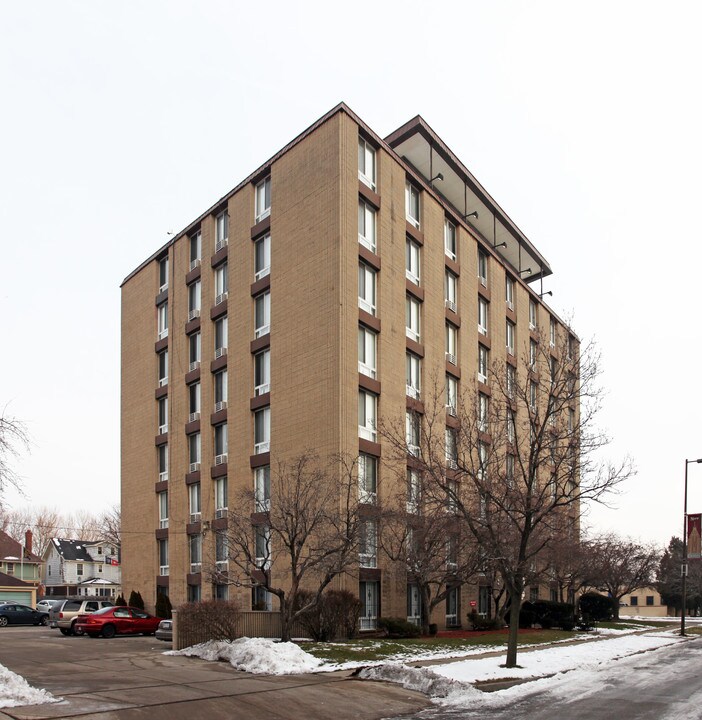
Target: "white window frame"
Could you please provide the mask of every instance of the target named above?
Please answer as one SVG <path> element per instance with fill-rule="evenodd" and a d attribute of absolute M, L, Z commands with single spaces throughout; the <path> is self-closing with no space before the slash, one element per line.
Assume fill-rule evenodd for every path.
<path fill-rule="evenodd" d="M 359 566 L 365 568 L 377 568 L 378 543 L 378 529 L 376 519 L 362 521 L 359 545 Z"/>
<path fill-rule="evenodd" d="M 458 330 L 452 323 L 446 322 L 445 325 L 445 356 L 447 361 L 453 365 L 457 365 L 458 341 Z"/>
<path fill-rule="evenodd" d="M 168 444 L 166 443 L 158 446 L 157 457 L 159 476 L 159 482 L 164 482 L 168 481 Z"/>
<path fill-rule="evenodd" d="M 365 504 L 375 504 L 377 500 L 378 460 L 374 456 L 361 453 L 358 459 L 358 476 L 359 502 Z"/>
<path fill-rule="evenodd" d="M 410 238 L 406 238 L 406 278 L 417 285 L 420 285 L 421 271 L 421 256 L 420 245 L 415 242 Z"/>
<path fill-rule="evenodd" d="M 358 427 L 359 437 L 374 442 L 377 440 L 377 396 L 363 389 L 359 389 L 358 418 Z"/>
<path fill-rule="evenodd" d="M 457 232 L 456 227 L 450 220 L 446 219 L 444 221 L 444 247 L 445 255 L 455 262 L 457 259 Z"/>
<path fill-rule="evenodd" d="M 201 410 L 201 386 L 200 382 L 194 382 L 188 386 L 188 395 L 189 411 L 188 422 L 193 422 L 199 419 Z"/>
<path fill-rule="evenodd" d="M 489 306 L 487 301 L 480 296 L 478 299 L 478 330 L 479 334 L 487 336 L 488 335 L 489 321 Z"/>
<path fill-rule="evenodd" d="M 165 387 L 168 383 L 168 349 L 165 349 L 158 354 L 158 381 L 159 387 Z"/>
<path fill-rule="evenodd" d="M 159 525 L 159 529 L 165 529 L 169 527 L 168 504 L 168 491 L 158 492 Z"/>
<path fill-rule="evenodd" d="M 376 191 L 376 168 L 377 154 L 375 148 L 368 143 L 365 139 L 359 137 L 358 159 L 359 163 L 358 176 L 360 181 L 367 185 L 371 190 Z"/>
<path fill-rule="evenodd" d="M 480 432 L 487 433 L 489 429 L 489 397 L 484 393 L 478 393 L 478 428 Z"/>
<path fill-rule="evenodd" d="M 407 411 L 406 414 L 406 440 L 408 453 L 414 457 L 418 457 L 420 453 L 421 430 L 419 417 L 411 412 Z"/>
<path fill-rule="evenodd" d="M 201 280 L 196 280 L 188 286 L 188 321 L 192 320 L 200 316 L 201 310 Z"/>
<path fill-rule="evenodd" d="M 254 398 L 270 392 L 270 349 L 266 349 L 254 355 Z"/>
<path fill-rule="evenodd" d="M 158 420 L 158 434 L 161 435 L 168 432 L 168 396 L 160 398 L 157 402 Z"/>
<path fill-rule="evenodd" d="M 159 261 L 159 293 L 164 291 L 168 288 L 169 264 L 168 255 Z"/>
<path fill-rule="evenodd" d="M 446 269 L 445 274 L 444 288 L 445 300 L 445 307 L 455 313 L 458 311 L 457 304 L 458 304 L 457 277 L 450 271 Z"/>
<path fill-rule="evenodd" d="M 534 339 L 530 338 L 529 343 L 529 364 L 531 369 L 535 370 L 537 362 L 538 354 L 538 344 Z"/>
<path fill-rule="evenodd" d="M 421 395 L 421 358 L 407 351 L 406 356 L 406 395 L 415 399 L 420 399 Z"/>
<path fill-rule="evenodd" d="M 227 367 L 214 373 L 213 381 L 214 403 L 214 412 L 219 412 L 227 407 L 228 389 L 228 374 Z"/>
<path fill-rule="evenodd" d="M 510 310 L 514 310 L 514 290 L 515 284 L 513 279 L 509 275 L 505 275 L 505 297 L 506 305 Z"/>
<path fill-rule="evenodd" d="M 169 572 L 168 555 L 169 557 L 168 538 L 158 539 L 158 549 L 159 571 L 159 576 L 168 576 Z"/>
<path fill-rule="evenodd" d="M 168 302 L 165 302 L 157 307 L 157 336 L 159 340 L 168 337 Z"/>
<path fill-rule="evenodd" d="M 514 399 L 516 387 L 516 371 L 513 365 L 506 363 L 506 389 L 507 395 L 510 399 Z"/>
<path fill-rule="evenodd" d="M 214 443 L 215 465 L 220 465 L 226 463 L 228 458 L 228 427 L 226 422 L 214 426 Z"/>
<path fill-rule="evenodd" d="M 482 286 L 487 287 L 488 279 L 488 255 L 482 249 L 478 249 L 478 278 Z"/>
<path fill-rule="evenodd" d="M 217 252 L 228 244 L 229 218 L 228 211 L 224 210 L 217 215 L 215 219 L 215 252 Z"/>
<path fill-rule="evenodd" d="M 376 253 L 377 247 L 377 214 L 375 209 L 369 204 L 359 199 L 358 214 L 358 239 L 360 244 L 370 250 L 371 252 Z"/>
<path fill-rule="evenodd" d="M 488 382 L 489 372 L 489 349 L 480 344 L 479 343 L 478 356 L 478 381 L 485 384 Z"/>
<path fill-rule="evenodd" d="M 271 177 L 269 176 L 256 185 L 255 192 L 255 222 L 258 223 L 270 216 L 271 210 Z"/>
<path fill-rule="evenodd" d="M 266 465 L 254 469 L 254 492 L 255 512 L 266 512 L 270 511 L 271 505 L 271 489 L 270 466 Z"/>
<path fill-rule="evenodd" d="M 254 336 L 256 338 L 262 337 L 270 332 L 270 291 L 267 291 L 255 297 L 254 308 L 254 323 L 255 327 Z M 262 313 L 262 323 L 259 325 L 258 315 Z"/>
<path fill-rule="evenodd" d="M 214 479 L 214 494 L 215 518 L 225 517 L 228 510 L 228 483 L 227 476 L 225 476 Z"/>
<path fill-rule="evenodd" d="M 358 361 L 358 372 L 369 377 L 375 379 L 377 374 L 377 334 L 363 325 L 359 325 L 359 331 L 358 350 L 359 354 Z"/>
<path fill-rule="evenodd" d="M 191 472 L 198 470 L 201 462 L 201 437 L 199 432 L 188 435 L 188 448 L 190 471 Z M 197 468 L 193 468 L 196 464 Z"/>
<path fill-rule="evenodd" d="M 455 415 L 457 410 L 458 388 L 458 380 L 450 374 L 446 373 L 446 407 L 450 415 Z"/>
<path fill-rule="evenodd" d="M 408 513 L 416 514 L 419 510 L 421 498 L 421 476 L 418 470 L 411 468 L 407 468 L 407 497 L 406 508 Z"/>
<path fill-rule="evenodd" d="M 202 509 L 201 486 L 200 482 L 189 484 L 188 488 L 189 510 L 190 521 L 191 523 L 199 521 L 201 517 Z"/>
<path fill-rule="evenodd" d="M 267 571 L 271 565 L 271 531 L 269 526 L 264 525 L 260 525 L 255 527 L 255 562 L 259 570 Z"/>
<path fill-rule="evenodd" d="M 418 229 L 420 228 L 421 209 L 421 200 L 420 191 L 408 181 L 406 182 L 405 193 L 406 219 L 412 226 Z"/>
<path fill-rule="evenodd" d="M 257 281 L 269 275 L 271 264 L 271 238 L 270 233 L 267 233 L 256 240 L 254 244 L 254 281 Z"/>
<path fill-rule="evenodd" d="M 447 427 L 445 430 L 445 459 L 447 467 L 455 470 L 458 466 L 457 433 L 455 429 Z"/>
<path fill-rule="evenodd" d="M 406 297 L 406 337 L 420 343 L 421 331 L 421 303 L 415 298 L 408 294 Z"/>
<path fill-rule="evenodd" d="M 189 366 L 189 371 L 199 368 L 201 360 L 201 333 L 198 331 L 188 336 Z"/>
<path fill-rule="evenodd" d="M 202 250 L 202 232 L 199 230 L 189 237 L 189 254 L 190 260 L 189 269 L 192 270 L 201 264 Z"/>
<path fill-rule="evenodd" d="M 506 350 L 508 354 L 514 356 L 515 352 L 516 332 L 516 327 L 514 323 L 507 319 L 506 324 Z"/>
<path fill-rule="evenodd" d="M 265 407 L 254 412 L 254 454 L 262 454 L 270 451 L 270 407 Z M 259 418 L 261 419 L 259 423 Z"/>
<path fill-rule="evenodd" d="M 227 353 L 228 345 L 228 319 L 226 315 L 215 320 L 215 330 L 214 335 L 215 343 L 215 358 L 221 357 Z"/>
<path fill-rule="evenodd" d="M 228 298 L 228 264 L 225 262 L 215 268 L 214 275 L 215 305 L 218 305 Z"/>
<path fill-rule="evenodd" d="M 377 290 L 376 286 L 377 278 L 377 274 L 374 269 L 364 263 L 359 263 L 358 292 L 358 297 L 359 307 L 366 312 L 372 315 L 376 315 L 376 296 Z"/>
<path fill-rule="evenodd" d="M 549 338 L 550 348 L 554 348 L 556 344 L 556 322 L 555 320 L 551 315 L 550 320 L 549 334 Z"/>
<path fill-rule="evenodd" d="M 189 544 L 190 573 L 200 573 L 202 566 L 202 535 L 198 532 L 197 534 L 189 535 Z M 200 587 L 199 585 L 194 587 Z"/>
<path fill-rule="evenodd" d="M 538 327 L 537 316 L 537 306 L 535 301 L 531 297 L 529 300 L 529 330 L 534 330 Z"/>

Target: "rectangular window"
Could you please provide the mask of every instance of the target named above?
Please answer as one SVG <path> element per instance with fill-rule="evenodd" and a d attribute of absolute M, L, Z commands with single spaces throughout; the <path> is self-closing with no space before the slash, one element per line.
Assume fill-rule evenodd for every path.
<path fill-rule="evenodd" d="M 484 346 L 479 344 L 478 359 L 478 381 L 486 384 L 488 380 L 489 362 L 489 350 Z"/>
<path fill-rule="evenodd" d="M 202 537 L 200 533 L 189 536 L 190 564 L 190 573 L 198 573 L 201 571 L 202 553 Z M 199 585 L 193 587 L 200 589 Z"/>
<path fill-rule="evenodd" d="M 534 331 L 537 327 L 537 306 L 534 300 L 530 298 L 529 301 L 529 329 Z"/>
<path fill-rule="evenodd" d="M 229 216 L 227 211 L 223 211 L 216 216 L 215 223 L 215 252 L 219 251 L 228 244 Z"/>
<path fill-rule="evenodd" d="M 202 596 L 201 585 L 197 584 L 193 585 L 189 584 L 187 586 L 187 602 L 199 602 Z"/>
<path fill-rule="evenodd" d="M 453 365 L 457 365 L 458 333 L 457 327 L 447 322 L 445 325 L 445 356 L 447 361 Z"/>
<path fill-rule="evenodd" d="M 270 332 L 270 292 L 266 291 L 255 298 L 255 338 L 262 337 Z"/>
<path fill-rule="evenodd" d="M 264 588 L 260 586 L 254 586 L 252 589 L 252 610 L 257 611 L 272 612 L 272 594 Z"/>
<path fill-rule="evenodd" d="M 446 408 L 449 414 L 455 416 L 456 414 L 457 406 L 458 382 L 452 375 L 448 374 L 446 376 Z"/>
<path fill-rule="evenodd" d="M 360 454 L 358 463 L 359 502 L 366 504 L 375 504 L 377 496 L 377 459 L 371 455 Z"/>
<path fill-rule="evenodd" d="M 266 393 L 270 392 L 270 350 L 267 349 L 255 355 L 254 362 L 254 396 L 257 397 Z"/>
<path fill-rule="evenodd" d="M 374 253 L 376 252 L 376 212 L 374 208 L 361 200 L 359 200 L 358 213 L 358 231 L 359 243 Z"/>
<path fill-rule="evenodd" d="M 359 563 L 361 567 L 369 568 L 373 568 L 377 567 L 377 524 L 375 520 L 367 520 L 361 523 L 361 528 L 359 544 Z"/>
<path fill-rule="evenodd" d="M 377 620 L 380 610 L 380 583 L 376 581 L 361 581 L 359 584 L 359 598 L 361 602 L 361 610 L 359 618 L 359 626 L 360 630 L 375 630 L 377 626 Z"/>
<path fill-rule="evenodd" d="M 538 346 L 535 340 L 530 339 L 529 346 L 529 358 L 530 368 L 535 371 L 536 367 L 538 354 Z"/>
<path fill-rule="evenodd" d="M 220 477 L 214 480 L 215 517 L 218 518 L 225 517 L 228 509 L 228 487 L 227 476 L 223 477 Z"/>
<path fill-rule="evenodd" d="M 163 397 L 158 400 L 158 434 L 163 434 L 168 432 L 168 397 Z"/>
<path fill-rule="evenodd" d="M 372 315 L 376 315 L 376 272 L 369 266 L 359 262 L 358 294 L 359 300 L 359 307 L 366 312 Z"/>
<path fill-rule="evenodd" d="M 372 378 L 376 378 L 377 366 L 377 334 L 363 326 L 359 326 L 358 345 L 358 369 L 360 373 Z"/>
<path fill-rule="evenodd" d="M 458 300 L 457 287 L 457 277 L 451 272 L 447 270 L 445 272 L 445 281 L 444 285 L 445 295 L 445 307 L 453 312 L 457 312 L 457 304 Z"/>
<path fill-rule="evenodd" d="M 195 433 L 189 436 L 188 435 L 189 453 L 189 462 L 190 466 L 189 471 L 192 472 L 199 470 L 201 454 L 201 448 L 200 433 Z"/>
<path fill-rule="evenodd" d="M 411 398 L 419 399 L 421 394 L 421 359 L 411 353 L 406 353 L 406 394 Z"/>
<path fill-rule="evenodd" d="M 515 395 L 516 385 L 516 373 L 515 369 L 509 362 L 506 366 L 506 387 L 507 395 L 510 399 L 514 399 Z"/>
<path fill-rule="evenodd" d="M 228 264 L 225 262 L 218 266 L 214 271 L 215 301 L 215 305 L 218 305 L 228 298 Z"/>
<path fill-rule="evenodd" d="M 159 262 L 159 292 L 165 291 L 168 287 L 168 272 L 169 264 L 168 257 L 163 257 Z"/>
<path fill-rule="evenodd" d="M 270 452 L 270 408 L 266 407 L 256 411 L 254 418 L 254 454 L 260 454 Z"/>
<path fill-rule="evenodd" d="M 214 412 L 219 412 L 227 407 L 228 387 L 228 377 L 227 370 L 225 369 L 214 374 Z"/>
<path fill-rule="evenodd" d="M 486 433 L 488 432 L 489 416 L 489 399 L 487 395 L 483 393 L 479 393 L 478 398 L 478 428 L 480 432 Z"/>
<path fill-rule="evenodd" d="M 531 587 L 529 590 L 529 598 L 530 602 L 534 602 L 538 601 L 539 597 L 539 588 L 537 587 Z"/>
<path fill-rule="evenodd" d="M 227 462 L 228 454 L 228 428 L 227 423 L 222 423 L 214 427 L 214 443 L 215 465 L 219 465 Z"/>
<path fill-rule="evenodd" d="M 420 302 L 413 297 L 408 295 L 406 297 L 406 336 L 415 341 L 420 342 Z"/>
<path fill-rule="evenodd" d="M 201 410 L 201 385 L 198 381 L 188 386 L 189 402 L 189 414 L 188 421 L 193 422 L 199 419 Z"/>
<path fill-rule="evenodd" d="M 516 331 L 515 324 L 508 320 L 506 322 L 506 349 L 509 354 L 514 356 L 515 352 Z"/>
<path fill-rule="evenodd" d="M 445 458 L 447 467 L 456 469 L 458 457 L 457 450 L 457 439 L 456 430 L 452 428 L 445 428 Z"/>
<path fill-rule="evenodd" d="M 482 250 L 478 250 L 478 278 L 482 286 L 487 286 L 488 274 L 488 257 L 486 253 Z"/>
<path fill-rule="evenodd" d="M 554 318 L 550 316 L 549 329 L 549 334 L 550 348 L 554 348 L 556 344 L 556 322 Z"/>
<path fill-rule="evenodd" d="M 358 174 L 360 180 L 374 191 L 376 190 L 376 151 L 370 144 L 363 139 L 359 137 L 358 158 L 358 163 L 359 167 Z"/>
<path fill-rule="evenodd" d="M 416 583 L 408 583 L 407 588 L 407 622 L 417 625 L 421 625 L 421 598 L 418 586 Z"/>
<path fill-rule="evenodd" d="M 447 627 L 455 627 L 459 625 L 460 621 L 460 587 L 453 587 L 448 592 L 446 599 L 446 612 L 445 621 Z M 455 568 L 457 563 L 452 564 L 448 566 Z"/>
<path fill-rule="evenodd" d="M 510 409 L 507 411 L 506 426 L 506 433 L 508 442 L 512 444 L 515 442 L 516 432 L 514 411 Z"/>
<path fill-rule="evenodd" d="M 514 488 L 515 468 L 515 459 L 514 455 L 508 454 L 505 459 L 506 463 L 505 468 L 506 482 L 509 488 Z"/>
<path fill-rule="evenodd" d="M 418 189 L 414 187 L 411 183 L 407 182 L 405 190 L 406 210 L 406 218 L 408 222 L 416 228 L 420 228 L 420 194 Z"/>
<path fill-rule="evenodd" d="M 570 408 L 568 410 L 568 431 L 572 433 L 575 427 L 575 413 L 574 409 Z"/>
<path fill-rule="evenodd" d="M 646 596 L 646 605 L 649 606 L 653 606 L 654 604 L 654 596 Z"/>
<path fill-rule="evenodd" d="M 201 306 L 201 282 L 198 280 L 188 285 L 188 321 L 192 320 L 200 316 Z"/>
<path fill-rule="evenodd" d="M 270 509 L 270 498 L 271 494 L 270 481 L 270 466 L 263 466 L 255 469 L 254 473 L 255 497 L 255 512 L 268 512 Z"/>
<path fill-rule="evenodd" d="M 255 242 L 254 248 L 255 264 L 255 270 L 254 281 L 257 281 L 270 274 L 271 258 L 271 238 L 270 234 L 266 234 Z"/>
<path fill-rule="evenodd" d="M 189 268 L 192 270 L 201 264 L 201 231 L 197 230 L 189 237 L 189 257 L 190 263 Z"/>
<path fill-rule="evenodd" d="M 228 564 L 229 552 L 227 537 L 224 532 L 217 532 L 215 536 L 215 562 L 217 570 L 222 571 L 226 569 Z M 227 587 L 225 584 L 223 587 Z"/>
<path fill-rule="evenodd" d="M 420 455 L 420 420 L 418 415 L 411 412 L 406 412 L 406 440 L 409 454 L 416 457 Z"/>
<path fill-rule="evenodd" d="M 228 343 L 228 331 L 227 316 L 224 316 L 215 321 L 215 359 L 221 357 L 227 353 Z"/>
<path fill-rule="evenodd" d="M 549 361 L 550 377 L 550 383 L 552 389 L 555 385 L 558 371 L 557 359 L 554 357 L 550 357 Z"/>
<path fill-rule="evenodd" d="M 257 184 L 255 192 L 255 222 L 257 223 L 269 216 L 271 209 L 271 179 L 270 176 Z"/>
<path fill-rule="evenodd" d="M 168 383 L 168 351 L 167 349 L 159 353 L 158 358 L 158 373 L 159 387 L 165 387 Z"/>
<path fill-rule="evenodd" d="M 201 484 L 198 482 L 188 486 L 189 498 L 189 503 L 190 523 L 200 521 L 201 513 Z"/>
<path fill-rule="evenodd" d="M 506 275 L 505 280 L 505 295 L 506 305 L 508 309 L 513 310 L 514 308 L 514 280 L 508 275 Z"/>
<path fill-rule="evenodd" d="M 537 406 L 537 384 L 534 382 L 530 382 L 529 386 L 530 390 L 530 398 L 529 402 L 530 408 L 533 412 L 536 412 Z"/>
<path fill-rule="evenodd" d="M 376 425 L 377 405 L 377 397 L 371 393 L 364 390 L 359 390 L 358 417 L 359 433 L 359 437 L 371 441 L 375 442 L 377 435 Z"/>
<path fill-rule="evenodd" d="M 158 542 L 159 573 L 160 576 L 168 576 L 169 572 L 168 545 L 168 539 L 160 539 Z"/>
<path fill-rule="evenodd" d="M 158 460 L 159 482 L 163 482 L 168 481 L 168 444 L 164 444 L 159 446 L 158 447 Z"/>
<path fill-rule="evenodd" d="M 165 302 L 157 307 L 157 336 L 159 340 L 168 337 L 168 303 Z"/>
<path fill-rule="evenodd" d="M 407 470 L 407 512 L 412 513 L 417 513 L 419 510 L 421 491 L 421 476 L 418 470 L 409 468 Z"/>
<path fill-rule="evenodd" d="M 265 571 L 270 568 L 271 560 L 271 535 L 269 526 L 257 526 L 255 530 L 255 561 L 258 569 Z"/>
<path fill-rule="evenodd" d="M 189 335 L 189 372 L 199 368 L 201 357 L 201 336 L 200 331 Z"/>
<path fill-rule="evenodd" d="M 406 238 L 406 278 L 419 286 L 420 280 L 420 246 L 409 238 Z"/>
<path fill-rule="evenodd" d="M 633 606 L 638 606 L 638 596 L 630 596 L 630 605 Z"/>
<path fill-rule="evenodd" d="M 456 226 L 447 219 L 444 220 L 444 241 L 445 255 L 455 261 L 457 257 Z"/>
<path fill-rule="evenodd" d="M 84 567 L 83 563 L 77 563 L 76 568 L 76 572 L 78 576 L 82 576 L 84 571 Z"/>
<path fill-rule="evenodd" d="M 478 330 L 480 334 L 484 335 L 488 335 L 488 303 L 482 298 L 478 298 Z"/>

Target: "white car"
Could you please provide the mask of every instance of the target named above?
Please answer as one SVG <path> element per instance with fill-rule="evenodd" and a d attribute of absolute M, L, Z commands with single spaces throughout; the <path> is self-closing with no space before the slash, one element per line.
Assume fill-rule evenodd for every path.
<path fill-rule="evenodd" d="M 46 599 L 46 598 L 37 602 L 36 607 L 37 610 L 49 613 L 53 606 L 57 605 L 63 602 L 63 599 Z"/>

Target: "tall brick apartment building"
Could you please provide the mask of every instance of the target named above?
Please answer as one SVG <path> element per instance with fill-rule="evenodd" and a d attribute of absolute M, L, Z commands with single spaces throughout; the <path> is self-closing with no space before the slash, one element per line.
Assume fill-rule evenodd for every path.
<path fill-rule="evenodd" d="M 338 105 L 312 125 L 135 269 L 122 284 L 122 446 L 123 588 L 139 590 L 153 607 L 158 590 L 168 593 L 174 605 L 192 599 L 240 595 L 244 609 L 270 601 L 264 594 L 210 584 L 202 560 L 215 555 L 213 529 L 226 522 L 228 497 L 243 484 L 265 490 L 268 467 L 313 445 L 319 455 L 359 454 L 378 482 L 368 497 L 380 502 L 389 491 L 383 469 L 388 454 L 375 425 L 379 418 L 400 416 L 421 397 L 421 385 L 437 368 L 451 387 L 480 378 L 489 351 L 490 363 L 528 352 L 533 325 L 564 334 L 564 324 L 544 305 L 534 288 L 551 270 L 546 260 L 429 126 L 418 116 L 383 140 L 344 104 Z M 383 563 L 365 553 L 354 584 L 364 603 L 362 627 L 373 628 L 375 615 L 415 615 L 407 588 L 384 578 Z M 467 585 L 446 616 L 476 600 L 481 610 L 489 600 L 479 587 Z"/>

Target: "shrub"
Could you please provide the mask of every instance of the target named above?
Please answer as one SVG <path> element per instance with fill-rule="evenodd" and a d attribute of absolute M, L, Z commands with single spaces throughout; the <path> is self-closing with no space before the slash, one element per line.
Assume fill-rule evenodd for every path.
<path fill-rule="evenodd" d="M 172 606 L 169 597 L 161 593 L 158 592 L 155 609 L 155 615 L 161 618 L 168 619 L 172 617 Z"/>
<path fill-rule="evenodd" d="M 402 618 L 379 618 L 377 622 L 378 629 L 383 630 L 388 638 L 415 638 L 420 636 L 421 632 L 421 628 L 417 625 L 413 624 Z"/>
<path fill-rule="evenodd" d="M 300 617 L 301 624 L 314 640 L 325 642 L 339 637 L 350 638 L 355 636 L 361 608 L 360 600 L 347 590 L 330 590 L 322 594 L 317 604 L 303 613 Z M 299 591 L 297 598 L 297 608 L 302 607 L 312 599 L 315 594 L 305 591 Z"/>
<path fill-rule="evenodd" d="M 587 622 L 607 621 L 612 619 L 615 614 L 615 601 L 611 598 L 595 592 L 588 592 L 581 596 L 579 602 L 579 609 L 581 617 Z"/>
<path fill-rule="evenodd" d="M 178 624 L 184 633 L 195 632 L 206 635 L 208 639 L 221 640 L 233 640 L 240 636 L 240 613 L 238 604 L 234 601 L 212 600 L 191 602 L 185 604 L 178 609 Z"/>
<path fill-rule="evenodd" d="M 141 609 L 145 609 L 145 605 L 142 597 L 140 593 L 136 591 L 132 590 L 130 594 L 128 605 L 134 607 Z"/>
<path fill-rule="evenodd" d="M 575 618 L 574 607 L 572 604 L 553 601 L 542 600 L 538 600 L 533 602 L 527 602 L 523 603 L 520 613 L 520 620 L 519 625 L 523 628 L 530 627 L 535 624 L 539 624 L 542 628 L 547 629 L 554 627 L 559 627 L 565 630 L 572 630 L 575 625 Z"/>
<path fill-rule="evenodd" d="M 115 605 L 118 606 L 126 606 L 127 604 L 123 596 L 121 595 L 122 594 L 118 595 L 115 601 Z"/>
<path fill-rule="evenodd" d="M 501 629 L 504 625 L 503 621 L 498 618 L 490 618 L 479 615 L 474 608 L 468 615 L 468 621 L 473 631 L 481 631 Z"/>

